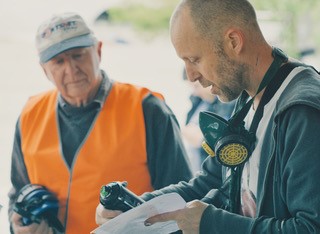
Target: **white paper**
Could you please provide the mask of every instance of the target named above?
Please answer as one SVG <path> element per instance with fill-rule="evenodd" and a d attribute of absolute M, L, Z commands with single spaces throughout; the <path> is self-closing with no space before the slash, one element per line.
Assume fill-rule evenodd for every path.
<path fill-rule="evenodd" d="M 154 216 L 154 215 L 172 211 L 184 208 L 186 204 L 184 200 L 179 194 L 175 193 L 169 193 L 154 198 L 144 203 L 139 206 L 124 213 L 105 223 L 90 233 L 97 234 L 145 234 L 149 233 L 156 234 L 167 234 L 179 230 L 177 223 L 175 221 L 163 222 L 156 223 L 150 226 L 145 226 L 144 221 L 148 218 Z"/>

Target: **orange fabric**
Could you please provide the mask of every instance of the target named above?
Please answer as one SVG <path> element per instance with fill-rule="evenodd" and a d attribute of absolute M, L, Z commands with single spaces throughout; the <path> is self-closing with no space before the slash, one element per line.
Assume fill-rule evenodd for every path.
<path fill-rule="evenodd" d="M 44 185 L 57 195 L 61 206 L 59 217 L 62 223 L 66 223 L 66 234 L 88 233 L 96 228 L 95 219 L 95 209 L 99 201 L 99 193 L 101 186 L 112 181 L 128 181 L 128 188 L 138 194 L 152 190 L 147 164 L 145 127 L 142 106 L 142 100 L 150 91 L 144 88 L 139 88 L 128 84 L 114 83 L 106 102 L 96 119 L 94 124 L 73 162 L 73 166 L 70 170 L 62 157 L 57 118 L 57 91 L 51 91 L 32 98 L 28 101 L 21 115 L 20 124 L 22 150 L 31 183 L 36 183 Z"/>

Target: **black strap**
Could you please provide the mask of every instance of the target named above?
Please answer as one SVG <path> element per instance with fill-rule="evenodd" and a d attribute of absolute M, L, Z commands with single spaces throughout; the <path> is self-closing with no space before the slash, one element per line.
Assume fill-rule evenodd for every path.
<path fill-rule="evenodd" d="M 266 87 L 264 94 L 262 96 L 254 117 L 250 126 L 250 130 L 249 131 L 255 134 L 259 123 L 263 115 L 264 106 L 269 102 L 281 85 L 286 78 L 289 74 L 295 67 L 302 66 L 303 64 L 295 62 L 291 62 L 284 64 L 278 71 L 275 76 L 278 79 L 274 79 L 272 83 Z"/>
<path fill-rule="evenodd" d="M 289 62 L 280 67 L 274 77 L 277 78 L 272 80 L 266 88 L 262 96 L 259 104 L 255 114 L 251 123 L 249 132 L 253 133 L 255 137 L 258 125 L 263 115 L 264 106 L 269 102 L 291 71 L 296 67 L 304 65 L 300 63 L 295 63 Z M 242 173 L 244 165 L 239 165 L 235 171 L 231 171 L 233 174 L 235 182 L 231 184 L 230 195 L 234 194 L 234 198 L 230 197 L 230 204 L 231 212 L 237 213 L 239 211 L 241 202 L 241 183 Z"/>
<path fill-rule="evenodd" d="M 266 72 L 261 82 L 255 95 L 247 102 L 246 101 L 249 95 L 244 91 L 242 92 L 238 102 L 237 103 L 236 110 L 237 110 L 235 114 L 229 119 L 230 124 L 234 126 L 237 126 L 243 122 L 243 120 L 247 114 L 253 102 L 255 97 L 275 78 L 282 64 L 287 62 L 289 60 L 288 59 L 287 55 L 283 53 L 281 49 L 274 47 L 273 47 L 272 51 L 272 55 L 274 59 L 272 63 Z"/>
<path fill-rule="evenodd" d="M 238 101 L 239 106 L 236 106 L 237 110 L 235 114 L 229 119 L 230 126 L 236 127 L 237 126 L 244 125 L 244 119 L 250 109 L 255 97 L 266 87 L 270 84 L 272 80 L 276 77 L 282 64 L 288 61 L 287 55 L 283 53 L 279 48 L 274 47 L 272 51 L 272 55 L 274 59 L 272 63 L 266 72 L 261 82 L 255 95 L 247 102 L 246 101 L 249 95 L 244 91 L 239 98 L 239 103 Z M 236 213 L 238 212 L 241 204 L 240 200 L 240 196 L 241 180 L 243 168 L 243 164 L 239 165 L 239 166 L 231 168 L 230 193 L 229 207 L 231 212 Z M 249 132 L 249 135 L 256 136 L 254 135 Z M 251 140 L 254 141 L 255 137 Z M 258 120 L 258 123 L 262 116 Z"/>
<path fill-rule="evenodd" d="M 231 176 L 230 183 L 230 188 L 229 192 L 230 196 L 229 203 L 230 212 L 234 213 L 238 213 L 240 209 L 241 199 L 240 193 L 241 189 L 241 180 L 244 164 L 242 164 L 234 168 L 231 168 L 231 173 L 230 178 Z"/>

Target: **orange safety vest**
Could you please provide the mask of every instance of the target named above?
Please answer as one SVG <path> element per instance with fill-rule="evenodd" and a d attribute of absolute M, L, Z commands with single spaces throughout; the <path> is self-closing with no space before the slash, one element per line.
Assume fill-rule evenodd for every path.
<path fill-rule="evenodd" d="M 148 89 L 126 84 L 115 82 L 103 107 L 80 148 L 75 156 L 71 170 L 67 165 L 62 154 L 59 133 L 57 109 L 57 91 L 50 91 L 30 98 L 23 110 L 20 119 L 21 141 L 24 158 L 30 181 L 34 183 L 44 185 L 58 197 L 60 204 L 59 219 L 65 226 L 67 234 L 89 233 L 97 227 L 95 220 L 95 210 L 99 202 L 99 194 L 101 186 L 114 181 L 128 181 L 128 188 L 137 194 L 153 190 L 147 165 L 146 144 L 146 135 L 142 105 L 142 101 L 146 95 L 150 93 Z"/>

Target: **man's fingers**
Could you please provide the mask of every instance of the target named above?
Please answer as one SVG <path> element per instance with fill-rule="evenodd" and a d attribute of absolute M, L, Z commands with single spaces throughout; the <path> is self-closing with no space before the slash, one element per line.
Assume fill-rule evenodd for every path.
<path fill-rule="evenodd" d="M 199 205 L 203 203 L 204 202 L 202 202 L 198 200 L 195 200 L 191 201 L 187 203 L 186 202 L 186 207 L 189 208 L 197 207 Z"/>
<path fill-rule="evenodd" d="M 106 222 L 122 213 L 122 211 L 116 210 L 108 210 L 104 208 L 101 204 L 99 204 L 96 209 L 96 215 L 95 219 L 97 224 L 100 225 L 101 225 Z"/>
<path fill-rule="evenodd" d="M 149 226 L 155 223 L 160 222 L 164 222 L 172 220 L 175 220 L 180 210 L 175 210 L 177 211 L 163 213 L 161 214 L 156 215 L 149 218 L 144 222 L 145 226 Z"/>

